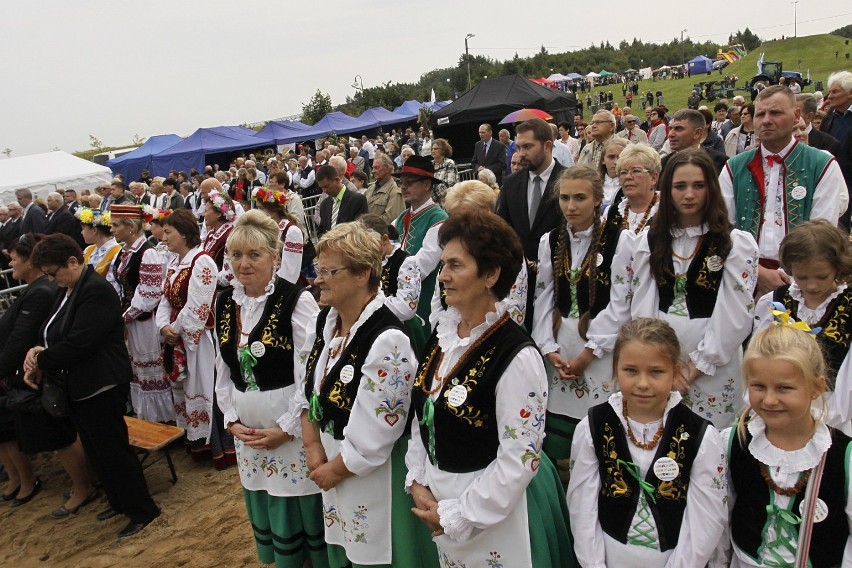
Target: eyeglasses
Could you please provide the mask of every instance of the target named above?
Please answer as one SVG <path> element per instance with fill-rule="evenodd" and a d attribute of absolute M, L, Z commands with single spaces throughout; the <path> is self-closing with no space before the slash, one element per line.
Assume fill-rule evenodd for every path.
<path fill-rule="evenodd" d="M 338 273 L 345 270 L 349 269 L 351 267 L 341 267 L 333 269 L 323 268 L 316 264 L 314 264 L 314 267 L 318 276 L 324 278 L 322 279 L 327 279 L 334 276 Z"/>
<path fill-rule="evenodd" d="M 64 267 L 59 266 L 52 270 L 42 269 L 43 274 L 48 277 L 51 278 L 55 278 L 56 274 Z"/>
<path fill-rule="evenodd" d="M 649 171 L 648 169 L 639 167 L 635 167 L 628 170 L 622 170 L 618 171 L 618 176 L 621 178 L 627 177 L 629 175 L 632 177 L 637 177 L 644 173 L 648 173 Z"/>

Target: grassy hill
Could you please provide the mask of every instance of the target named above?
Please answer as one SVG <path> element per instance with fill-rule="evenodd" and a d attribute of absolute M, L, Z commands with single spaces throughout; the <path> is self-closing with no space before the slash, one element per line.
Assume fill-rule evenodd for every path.
<path fill-rule="evenodd" d="M 757 71 L 757 61 L 761 52 L 765 53 L 765 61 L 783 61 L 785 71 L 798 71 L 806 76 L 809 69 L 812 82 L 825 81 L 831 73 L 852 67 L 852 63 L 844 57 L 849 47 L 844 45 L 844 38 L 836 35 L 824 34 L 766 42 L 741 60 L 724 68 L 722 78 L 725 74 L 736 75 L 739 79 L 737 86 L 745 85 Z M 700 81 L 719 80 L 720 76 L 718 72 L 713 72 L 712 76 L 702 75 L 683 79 L 658 81 L 644 80 L 640 82 L 640 92 L 661 90 L 665 96 L 666 106 L 672 111 L 686 107 L 686 101 L 695 83 Z M 620 85 L 608 85 L 592 91 L 613 91 L 615 101 L 624 106 Z M 814 84 L 804 90 L 813 93 Z M 704 54 L 712 59 L 716 54 Z M 835 51 L 839 51 L 839 57 L 835 59 Z M 824 83 L 824 93 L 828 88 Z M 588 121 L 589 115 L 587 111 L 585 115 Z M 687 56 L 690 60 L 695 54 Z M 633 112 L 638 113 L 635 107 Z"/>

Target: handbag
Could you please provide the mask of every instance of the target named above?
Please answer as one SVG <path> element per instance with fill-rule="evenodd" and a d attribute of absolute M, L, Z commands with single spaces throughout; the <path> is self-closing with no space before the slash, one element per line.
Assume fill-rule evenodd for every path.
<path fill-rule="evenodd" d="M 68 396 L 67 385 L 67 376 L 63 373 L 58 373 L 42 371 L 43 375 L 41 400 L 42 406 L 47 413 L 56 418 L 62 418 L 70 416 L 70 400 Z"/>
<path fill-rule="evenodd" d="M 20 381 L 14 381 L 11 378 L 0 381 L 0 408 L 6 411 L 17 412 L 36 412 L 41 409 L 41 404 L 39 400 L 40 395 L 38 391 L 27 387 Z"/>

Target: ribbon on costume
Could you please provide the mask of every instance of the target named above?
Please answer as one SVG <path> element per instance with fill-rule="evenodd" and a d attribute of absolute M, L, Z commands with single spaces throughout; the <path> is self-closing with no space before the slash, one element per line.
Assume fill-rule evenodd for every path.
<path fill-rule="evenodd" d="M 434 466 L 436 462 L 435 449 L 434 409 L 434 404 L 431 397 L 427 397 L 423 407 L 423 417 L 419 420 L 419 424 L 427 426 L 429 434 L 429 447 L 428 449 L 430 461 Z"/>
<path fill-rule="evenodd" d="M 818 334 L 822 331 L 821 327 L 812 328 L 806 323 L 802 321 L 797 321 L 792 318 L 790 313 L 782 303 L 778 302 L 773 302 L 770 310 L 775 319 L 776 325 L 780 325 L 793 328 L 814 335 Z"/>
<path fill-rule="evenodd" d="M 655 489 L 654 485 L 642 479 L 639 473 L 639 467 L 635 464 L 618 458 L 617 463 L 624 466 L 627 471 L 639 484 L 640 488 L 648 497 L 653 503 L 657 503 L 654 496 Z"/>
<path fill-rule="evenodd" d="M 253 369 L 257 364 L 257 360 L 250 350 L 251 349 L 247 346 L 242 348 L 238 349 L 238 356 L 241 374 L 243 379 L 247 385 L 246 391 L 255 391 L 259 390 L 253 373 Z"/>

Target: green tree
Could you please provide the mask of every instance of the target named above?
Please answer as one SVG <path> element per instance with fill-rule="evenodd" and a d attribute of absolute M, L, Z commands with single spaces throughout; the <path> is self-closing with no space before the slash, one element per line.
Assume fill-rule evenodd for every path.
<path fill-rule="evenodd" d="M 1 152 L 8 158 L 10 158 L 12 153 L 12 149 L 7 147 Z"/>
<path fill-rule="evenodd" d="M 99 151 L 104 147 L 102 141 L 94 135 L 93 134 L 89 134 L 90 144 L 90 146 L 94 149 Z"/>
<path fill-rule="evenodd" d="M 302 121 L 306 124 L 313 125 L 321 119 L 332 110 L 331 96 L 323 93 L 318 89 L 309 102 L 302 105 Z"/>
<path fill-rule="evenodd" d="M 144 143 L 146 139 L 144 137 L 140 137 L 138 133 L 135 133 L 132 141 L 132 145 L 136 146 L 140 146 Z"/>

